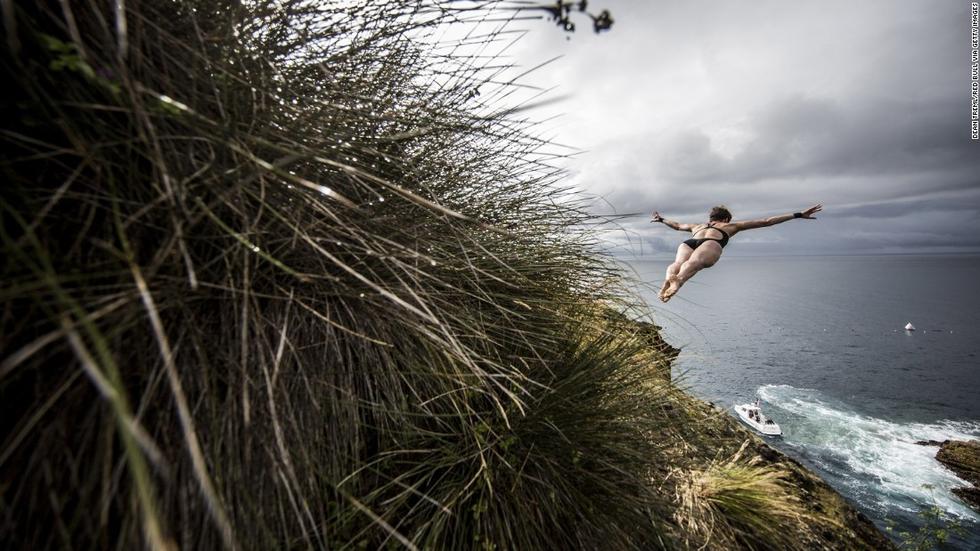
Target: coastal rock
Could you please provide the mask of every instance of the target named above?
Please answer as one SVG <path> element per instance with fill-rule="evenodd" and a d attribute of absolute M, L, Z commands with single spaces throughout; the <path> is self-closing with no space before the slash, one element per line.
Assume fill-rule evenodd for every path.
<path fill-rule="evenodd" d="M 914 443 L 917 445 L 926 446 L 941 446 L 945 442 L 949 441 L 926 440 L 921 440 Z"/>
<path fill-rule="evenodd" d="M 980 490 L 976 487 L 964 487 L 962 488 L 956 488 L 952 489 L 952 492 L 965 502 L 976 510 L 980 512 Z"/>
<path fill-rule="evenodd" d="M 975 509 L 980 511 L 980 441 L 966 441 L 946 440 L 941 446 L 935 458 L 961 478 L 970 483 L 973 487 L 960 488 L 952 489 L 954 493 Z"/>
<path fill-rule="evenodd" d="M 967 441 L 947 440 L 942 445 L 936 455 L 937 459 L 965 480 L 975 485 L 980 485 L 980 441 Z"/>

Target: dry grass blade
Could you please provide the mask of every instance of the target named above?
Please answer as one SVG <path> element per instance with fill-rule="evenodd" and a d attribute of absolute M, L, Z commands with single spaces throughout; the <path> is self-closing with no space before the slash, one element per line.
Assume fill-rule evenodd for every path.
<path fill-rule="evenodd" d="M 195 475 L 200 485 L 201 490 L 208 504 L 208 508 L 220 530 L 223 541 L 227 548 L 238 549 L 239 547 L 229 520 L 209 474 L 188 402 L 174 361 L 173 354 L 154 301 L 140 270 L 136 264 L 131 264 L 132 274 L 144 306 L 148 315 L 167 375 L 170 387 L 177 409 L 183 434 L 192 462 Z"/>

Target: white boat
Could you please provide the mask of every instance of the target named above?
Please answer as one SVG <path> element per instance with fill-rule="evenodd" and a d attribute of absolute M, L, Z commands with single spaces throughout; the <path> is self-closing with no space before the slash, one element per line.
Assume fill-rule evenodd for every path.
<path fill-rule="evenodd" d="M 770 436 L 777 436 L 782 434 L 780 427 L 772 420 L 766 417 L 761 411 L 760 403 L 758 400 L 753 404 L 747 404 L 735 405 L 734 408 L 741 420 L 762 434 Z"/>
<path fill-rule="evenodd" d="M 905 330 L 910 331 L 914 331 L 916 330 L 914 326 L 910 323 L 912 322 L 908 322 L 906 326 L 905 325 Z"/>

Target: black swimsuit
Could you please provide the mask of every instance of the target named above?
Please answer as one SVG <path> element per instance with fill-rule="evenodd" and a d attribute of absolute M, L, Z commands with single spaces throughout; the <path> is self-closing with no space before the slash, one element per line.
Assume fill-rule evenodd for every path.
<path fill-rule="evenodd" d="M 723 249 L 728 242 L 730 237 L 725 231 L 713 226 L 709 223 L 706 228 L 702 228 L 702 230 L 707 229 L 712 229 L 721 232 L 724 237 L 720 239 L 712 238 L 694 238 L 684 241 L 684 243 L 693 249 L 697 249 L 704 241 L 717 241 Z"/>

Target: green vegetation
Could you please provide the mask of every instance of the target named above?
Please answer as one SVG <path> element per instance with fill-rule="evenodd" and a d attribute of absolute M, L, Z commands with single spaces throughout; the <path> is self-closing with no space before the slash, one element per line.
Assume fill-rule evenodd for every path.
<path fill-rule="evenodd" d="M 515 87 L 493 50 L 512 39 L 507 30 L 439 42 L 444 25 L 500 17 L 485 6 L 435 2 L 256 2 L 4 3 L 3 74 L 12 91 L 0 104 L 2 132 L 0 339 L 0 542 L 4 548 L 301 549 L 650 549 L 748 542 L 765 548 L 790 541 L 769 531 L 750 534 L 761 518 L 783 519 L 800 542 L 831 541 L 811 530 L 838 524 L 839 513 L 799 525 L 791 493 L 766 496 L 767 518 L 744 514 L 761 489 L 798 488 L 755 462 L 714 464 L 710 459 L 744 442 L 747 435 L 671 386 L 668 365 L 674 354 L 650 325 L 633 323 L 639 306 L 627 297 L 622 272 L 599 250 L 591 219 L 549 163 L 559 155 L 506 100 Z M 703 473 L 714 493 L 683 506 L 683 477 L 671 472 Z M 848 533 L 827 548 L 854 548 L 873 535 Z M 719 520 L 713 532 L 692 529 L 706 513 Z"/>
<path fill-rule="evenodd" d="M 804 526 L 808 516 L 788 484 L 789 473 L 782 469 L 767 465 L 759 465 L 760 457 L 743 462 L 740 458 L 750 441 L 746 441 L 735 455 L 725 461 L 714 461 L 703 470 L 678 473 L 683 481 L 678 487 L 680 507 L 677 512 L 678 519 L 691 534 L 702 534 L 704 538 L 727 547 L 736 547 L 738 543 L 750 546 L 754 544 L 779 544 L 786 549 L 792 547 L 797 531 L 786 528 L 795 524 Z M 725 541 L 732 536 L 737 539 Z"/>
<path fill-rule="evenodd" d="M 950 518 L 943 509 L 935 505 L 928 509 L 918 512 L 918 516 L 922 519 L 923 525 L 914 532 L 908 531 L 902 531 L 898 533 L 901 542 L 898 548 L 916 551 L 928 551 L 941 548 L 953 534 L 963 536 L 967 534 L 961 522 Z M 886 530 L 893 531 L 894 527 L 888 526 Z"/>
<path fill-rule="evenodd" d="M 966 536 L 966 530 L 961 521 L 951 517 L 938 504 L 931 507 L 917 512 L 921 525 L 916 531 L 896 531 L 896 523 L 888 518 L 885 530 L 896 535 L 899 541 L 898 548 L 903 550 L 922 551 L 930 551 L 934 549 L 942 549 L 952 536 Z M 931 491 L 934 490 L 933 485 L 925 484 L 923 488 Z"/>

